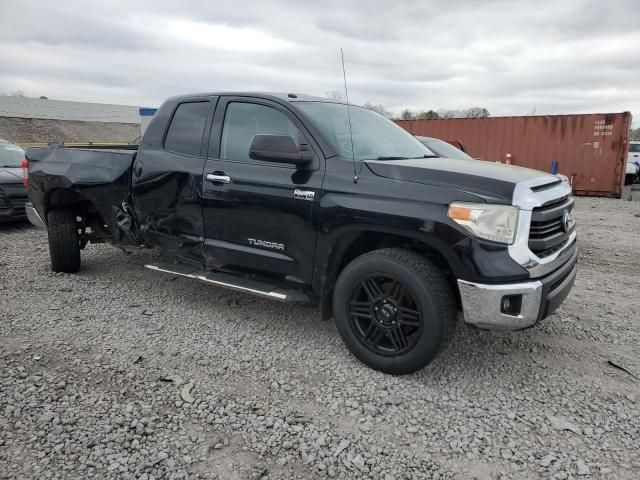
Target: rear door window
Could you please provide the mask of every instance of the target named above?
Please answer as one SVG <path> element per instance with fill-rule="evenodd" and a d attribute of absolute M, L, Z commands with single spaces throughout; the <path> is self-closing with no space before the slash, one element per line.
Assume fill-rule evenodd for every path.
<path fill-rule="evenodd" d="M 210 103 L 206 101 L 201 102 L 193 102 L 183 103 L 179 105 L 175 112 L 165 139 L 164 148 L 172 152 L 177 153 L 194 156 L 200 156 L 203 134 L 206 123 Z"/>

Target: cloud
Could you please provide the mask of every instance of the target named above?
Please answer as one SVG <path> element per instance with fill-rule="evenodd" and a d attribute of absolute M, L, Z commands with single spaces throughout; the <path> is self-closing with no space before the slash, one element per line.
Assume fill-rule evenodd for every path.
<path fill-rule="evenodd" d="M 338 49 L 344 48 L 351 99 L 356 103 L 381 103 L 391 110 L 457 108 L 479 105 L 487 108 L 495 115 L 526 114 L 535 108 L 537 113 L 565 113 L 630 110 L 640 116 L 640 64 L 634 54 L 640 42 L 640 17 L 635 0 L 602 3 L 594 0 L 487 1 L 439 0 L 435 1 L 319 0 L 312 2 L 285 0 L 234 2 L 159 1 L 141 2 L 114 0 L 109 2 L 4 0 L 0 5 L 3 26 L 0 32 L 0 91 L 22 90 L 31 95 L 65 99 L 156 106 L 167 97 L 180 93 L 227 90 L 292 91 L 323 95 L 327 90 L 343 88 Z"/>

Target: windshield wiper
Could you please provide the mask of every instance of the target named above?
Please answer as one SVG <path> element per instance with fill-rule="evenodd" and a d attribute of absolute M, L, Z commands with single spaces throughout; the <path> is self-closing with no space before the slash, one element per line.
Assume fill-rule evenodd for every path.
<path fill-rule="evenodd" d="M 380 160 L 399 160 L 408 159 L 408 157 L 400 156 L 380 156 L 375 159 Z"/>
<path fill-rule="evenodd" d="M 410 157 L 411 159 L 428 158 L 439 158 L 439 156 L 437 155 L 431 155 L 425 154 L 425 155 L 417 157 Z"/>

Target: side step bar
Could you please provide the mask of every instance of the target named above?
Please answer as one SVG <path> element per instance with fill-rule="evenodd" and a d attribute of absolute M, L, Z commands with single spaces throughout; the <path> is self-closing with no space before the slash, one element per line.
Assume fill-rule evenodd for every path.
<path fill-rule="evenodd" d="M 158 266 L 154 265 L 145 265 L 145 268 L 161 272 L 177 275 L 202 281 L 226 288 L 288 303 L 310 303 L 310 298 L 304 293 L 300 291 L 281 288 L 270 284 L 243 278 L 228 274 L 219 272 L 206 272 L 183 265 Z"/>

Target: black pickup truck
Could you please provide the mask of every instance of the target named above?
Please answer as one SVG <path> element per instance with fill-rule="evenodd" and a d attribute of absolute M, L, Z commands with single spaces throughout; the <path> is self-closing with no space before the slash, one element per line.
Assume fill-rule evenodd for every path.
<path fill-rule="evenodd" d="M 165 262 L 147 267 L 286 302 L 319 304 L 324 318 L 334 318 L 343 340 L 356 357 L 375 369 L 400 375 L 425 367 L 452 335 L 459 310 L 467 323 L 485 329 L 515 330 L 529 327 L 551 314 L 568 294 L 575 280 L 577 251 L 571 190 L 566 178 L 532 170 L 481 161 L 438 157 L 409 133 L 372 111 L 319 98 L 290 94 L 216 93 L 175 97 L 165 102 L 149 125 L 139 146 L 118 149 L 32 148 L 27 151 L 30 201 L 26 212 L 33 223 L 48 229 L 52 270 L 72 273 L 80 269 L 80 251 L 89 243 L 104 242 L 162 248 Z"/>

